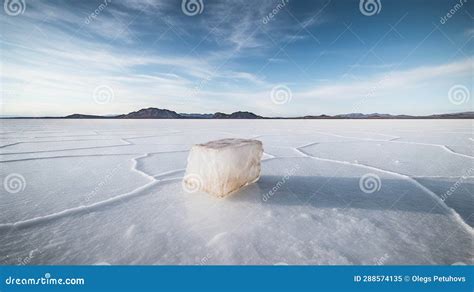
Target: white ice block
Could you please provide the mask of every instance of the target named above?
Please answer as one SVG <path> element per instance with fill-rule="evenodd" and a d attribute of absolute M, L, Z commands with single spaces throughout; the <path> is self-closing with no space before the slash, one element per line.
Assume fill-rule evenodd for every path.
<path fill-rule="evenodd" d="M 263 152 L 262 142 L 257 140 L 241 139 L 222 139 L 202 144 L 198 144 L 193 146 L 188 157 L 188 162 L 185 176 L 183 180 L 183 187 L 187 192 L 203 191 L 218 197 L 224 197 L 251 183 L 255 182 L 260 178 L 261 163 L 261 159 Z"/>

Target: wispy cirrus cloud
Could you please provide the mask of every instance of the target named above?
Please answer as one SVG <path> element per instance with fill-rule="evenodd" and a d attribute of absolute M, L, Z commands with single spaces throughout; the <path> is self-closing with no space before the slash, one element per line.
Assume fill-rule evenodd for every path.
<path fill-rule="evenodd" d="M 440 78 L 456 78 L 469 77 L 474 66 L 474 59 L 470 58 L 446 64 L 442 64 L 437 66 L 422 66 L 406 70 L 387 70 L 387 71 L 368 78 L 361 75 L 357 81 L 350 83 L 346 82 L 342 82 L 330 85 L 322 86 L 300 93 L 302 97 L 328 99 L 349 99 L 381 96 L 385 94 L 397 92 L 402 88 L 409 89 L 407 88 L 419 86 L 428 81 L 433 81 Z"/>

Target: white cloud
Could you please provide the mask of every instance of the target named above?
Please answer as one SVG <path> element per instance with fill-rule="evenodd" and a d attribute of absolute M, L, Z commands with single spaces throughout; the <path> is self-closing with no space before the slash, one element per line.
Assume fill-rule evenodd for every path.
<path fill-rule="evenodd" d="M 406 70 L 390 71 L 370 77 L 360 76 L 357 81 L 348 84 L 344 82 L 321 86 L 297 93 L 298 95 L 305 98 L 333 99 L 350 99 L 383 96 L 388 93 L 392 94 L 400 90 L 418 86 L 424 82 L 439 78 L 455 78 L 460 75 L 472 74 L 473 66 L 473 59 L 469 58 L 461 61 L 435 66 L 423 66 Z"/>

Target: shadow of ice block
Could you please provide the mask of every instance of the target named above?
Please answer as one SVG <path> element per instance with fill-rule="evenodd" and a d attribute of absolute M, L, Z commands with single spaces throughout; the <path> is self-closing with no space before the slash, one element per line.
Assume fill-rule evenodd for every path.
<path fill-rule="evenodd" d="M 257 140 L 241 139 L 223 139 L 200 144 L 194 145 L 189 153 L 186 174 L 183 180 L 183 188 L 188 192 L 203 191 L 218 197 L 224 197 L 232 193 L 249 184 L 256 182 L 260 178 L 261 163 L 261 159 L 263 152 L 262 142 Z"/>

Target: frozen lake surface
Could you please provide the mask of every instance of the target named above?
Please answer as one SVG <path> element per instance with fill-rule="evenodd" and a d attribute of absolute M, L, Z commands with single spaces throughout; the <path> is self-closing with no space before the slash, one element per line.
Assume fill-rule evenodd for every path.
<path fill-rule="evenodd" d="M 131 120 L 0 120 L 0 177 L 2 181 L 0 203 L 0 264 L 331 264 L 474 264 L 474 147 L 473 120 Z M 194 144 L 222 138 L 254 138 L 263 141 L 264 153 L 260 181 L 225 199 L 218 199 L 206 194 L 185 192 L 181 183 L 189 149 Z"/>

